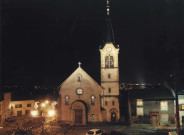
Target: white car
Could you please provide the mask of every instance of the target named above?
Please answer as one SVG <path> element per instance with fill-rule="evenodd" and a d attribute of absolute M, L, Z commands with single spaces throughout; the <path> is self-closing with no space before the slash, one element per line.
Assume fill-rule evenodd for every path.
<path fill-rule="evenodd" d="M 102 135 L 103 133 L 104 132 L 100 129 L 93 129 L 89 130 L 86 134 L 87 135 Z"/>

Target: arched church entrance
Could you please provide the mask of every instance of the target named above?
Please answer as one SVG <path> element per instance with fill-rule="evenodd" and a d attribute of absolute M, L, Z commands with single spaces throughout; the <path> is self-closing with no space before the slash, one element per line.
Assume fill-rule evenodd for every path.
<path fill-rule="evenodd" d="M 73 122 L 78 125 L 82 124 L 86 124 L 86 108 L 84 103 L 80 101 L 77 101 L 73 103 L 72 108 L 72 112 Z"/>
<path fill-rule="evenodd" d="M 110 111 L 111 115 L 111 123 L 116 123 L 117 119 L 117 114 L 118 112 L 116 108 L 112 108 Z"/>
<path fill-rule="evenodd" d="M 113 112 L 111 114 L 111 123 L 115 123 L 116 121 L 116 114 L 117 113 Z"/>

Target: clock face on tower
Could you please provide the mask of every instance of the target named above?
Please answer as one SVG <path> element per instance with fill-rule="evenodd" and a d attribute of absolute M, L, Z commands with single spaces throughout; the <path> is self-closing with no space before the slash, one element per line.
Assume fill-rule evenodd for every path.
<path fill-rule="evenodd" d="M 79 88 L 78 90 L 77 88 L 77 94 L 80 95 L 83 93 L 83 90 Z"/>
<path fill-rule="evenodd" d="M 107 51 L 111 51 L 112 50 L 110 46 L 109 48 L 108 46 Z"/>

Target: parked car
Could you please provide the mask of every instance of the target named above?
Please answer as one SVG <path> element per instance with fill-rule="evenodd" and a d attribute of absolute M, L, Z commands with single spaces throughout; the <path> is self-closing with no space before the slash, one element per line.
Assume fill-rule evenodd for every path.
<path fill-rule="evenodd" d="M 103 131 L 100 129 L 93 129 L 89 130 L 86 134 L 87 135 L 103 135 Z"/>

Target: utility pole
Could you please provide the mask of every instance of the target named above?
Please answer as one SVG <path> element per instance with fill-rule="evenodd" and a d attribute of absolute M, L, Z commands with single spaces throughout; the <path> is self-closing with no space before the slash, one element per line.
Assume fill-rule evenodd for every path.
<path fill-rule="evenodd" d="M 175 114 L 176 119 L 177 133 L 179 135 L 181 135 L 180 123 L 179 110 L 178 97 L 178 91 L 176 87 L 176 78 L 175 73 L 172 75 L 171 76 L 173 79 L 173 83 L 174 87 L 173 85 L 175 93 L 176 105 L 176 116 Z"/>

